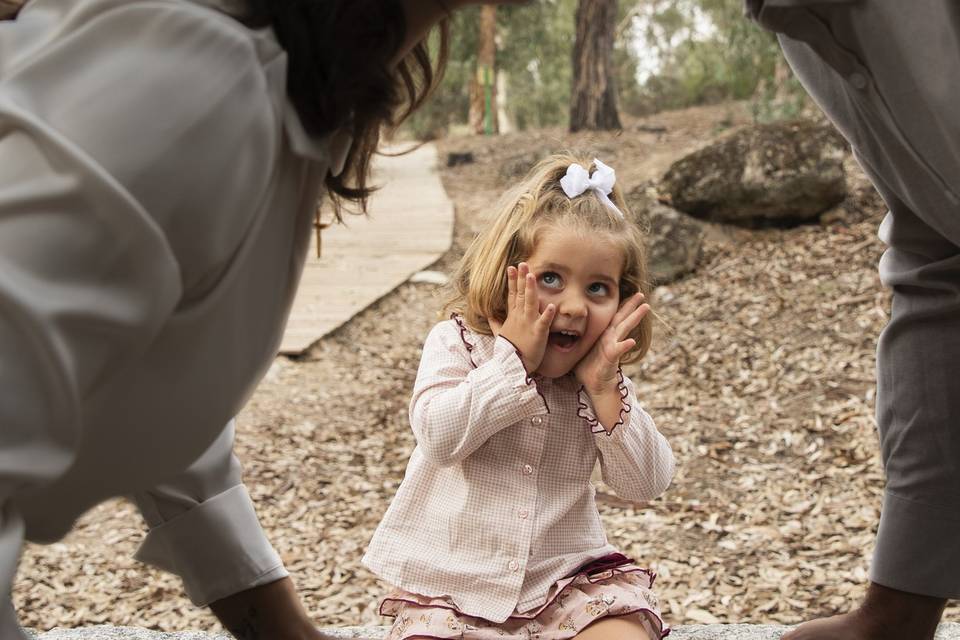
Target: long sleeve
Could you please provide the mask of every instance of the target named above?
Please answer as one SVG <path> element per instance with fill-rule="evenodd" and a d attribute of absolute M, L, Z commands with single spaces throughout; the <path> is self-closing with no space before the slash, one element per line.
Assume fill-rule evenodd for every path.
<path fill-rule="evenodd" d="M 267 539 L 261 527 L 249 495 L 242 483 L 240 462 L 232 453 L 235 427 L 232 420 L 207 451 L 185 471 L 159 485 L 132 496 L 151 529 L 137 553 L 137 559 L 180 576 L 184 583 L 186 593 L 195 604 L 204 605 L 240 591 L 271 582 L 288 575 L 278 555 Z"/>
<path fill-rule="evenodd" d="M 669 444 L 666 439 L 657 429 L 653 420 L 637 401 L 634 384 L 621 372 L 620 388 L 623 405 L 618 423 L 609 434 L 597 421 L 587 393 L 581 388 L 579 395 L 580 415 L 588 424 L 595 435 L 603 480 L 623 499 L 638 502 L 645 502 L 658 496 L 666 490 L 672 479 L 675 467 L 675 460 Z"/>
<path fill-rule="evenodd" d="M 143 350 L 172 311 L 180 295 L 180 271 L 163 234 L 147 214 L 102 171 L 30 113 L 13 102 L 7 85 L 0 83 L 0 391 L 0 591 L 7 600 L 23 538 L 23 523 L 10 501 L 14 491 L 53 480 L 71 465 L 80 435 L 80 404 L 109 370 L 123 366 Z M 0 602 L 0 637 L 20 637 L 8 602 Z"/>
<path fill-rule="evenodd" d="M 461 461 L 476 450 L 494 434 L 524 418 L 546 414 L 548 410 L 533 381 L 528 378 L 514 346 L 504 338 L 496 339 L 491 359 L 475 368 L 456 322 L 450 321 L 437 324 L 426 339 L 410 406 L 410 422 L 420 449 L 426 459 L 440 466 L 447 466 Z"/>
<path fill-rule="evenodd" d="M 85 430 L 86 404 L 147 353 L 193 288 L 210 281 L 236 248 L 248 220 L 213 215 L 200 193 L 207 189 L 229 204 L 246 200 L 269 175 L 252 150 L 272 147 L 272 105 L 264 105 L 263 70 L 250 45 L 228 26 L 229 18 L 200 7 L 176 3 L 33 0 L 17 20 L 0 26 L 0 398 L 0 637 L 19 637 L 8 598 L 23 538 L 50 540 L 63 533 L 56 525 L 47 530 L 43 502 L 18 502 L 18 494 L 47 486 L 69 471 L 88 440 Z M 243 190 L 227 188 L 250 177 Z"/>

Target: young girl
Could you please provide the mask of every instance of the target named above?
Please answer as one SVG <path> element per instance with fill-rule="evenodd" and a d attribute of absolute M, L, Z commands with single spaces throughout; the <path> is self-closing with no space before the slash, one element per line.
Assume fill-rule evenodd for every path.
<path fill-rule="evenodd" d="M 652 340 L 648 305 L 643 303 L 647 277 L 641 232 L 630 220 L 613 171 L 596 159 L 592 164 L 570 155 L 556 155 L 541 162 L 507 198 L 492 226 L 470 245 L 454 281 L 456 291 L 448 307 L 457 313 L 434 327 L 426 339 L 410 407 L 411 424 L 417 441 L 400 488 L 373 537 L 363 563 L 397 588 L 381 602 L 381 614 L 395 617 L 389 640 L 413 638 L 658 640 L 668 633 L 651 590 L 655 575 L 622 555 L 606 540 L 589 478 L 599 458 L 604 481 L 625 499 L 643 503 L 663 493 L 672 478 L 674 460 L 670 447 L 639 403 L 619 365 L 642 358 Z"/>

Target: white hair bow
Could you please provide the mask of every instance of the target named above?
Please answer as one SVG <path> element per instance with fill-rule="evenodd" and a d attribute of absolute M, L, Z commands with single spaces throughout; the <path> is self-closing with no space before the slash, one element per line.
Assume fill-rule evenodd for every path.
<path fill-rule="evenodd" d="M 583 166 L 574 163 L 569 166 L 566 174 L 560 181 L 561 186 L 568 197 L 573 198 L 578 196 L 589 190 L 594 190 L 602 202 L 623 218 L 623 214 L 608 196 L 612 191 L 616 180 L 615 171 L 610 167 L 595 158 L 593 162 L 597 166 L 591 177 L 588 172 Z"/>

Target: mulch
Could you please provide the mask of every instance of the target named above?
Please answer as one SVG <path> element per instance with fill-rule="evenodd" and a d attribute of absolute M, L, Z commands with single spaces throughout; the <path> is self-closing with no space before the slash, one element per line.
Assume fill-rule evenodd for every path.
<path fill-rule="evenodd" d="M 667 494 L 646 505 L 627 504 L 598 480 L 598 501 L 610 540 L 632 558 L 655 569 L 664 615 L 673 624 L 725 622 L 790 623 L 851 608 L 864 593 L 883 487 L 873 415 L 875 342 L 888 317 L 890 301 L 875 271 L 882 247 L 875 233 L 885 207 L 854 163 L 847 161 L 850 197 L 815 224 L 787 230 L 744 231 L 712 227 L 698 271 L 655 292 L 653 305 L 659 317 L 652 350 L 645 360 L 628 368 L 643 403 L 671 442 L 680 465 Z M 440 316 L 441 292 L 434 284 L 404 284 L 316 345 L 299 361 L 278 358 L 240 418 L 236 450 L 265 529 L 285 561 L 311 613 L 321 625 L 385 624 L 377 612 L 377 599 L 387 588 L 359 564 L 363 549 L 400 482 L 414 441 L 407 422 L 407 407 L 423 338 Z M 166 630 L 220 630 L 212 615 L 185 600 L 177 580 L 131 560 L 144 529 L 131 505 L 117 499 L 89 511 L 64 541 L 48 546 L 27 545 L 14 594 L 23 625 L 41 630 L 106 623 Z M 669 113 L 629 122 L 624 132 L 570 135 L 560 130 L 440 140 L 441 153 L 471 151 L 477 162 L 442 170 L 445 185 L 458 208 L 454 248 L 434 268 L 449 273 L 472 235 L 485 224 L 504 185 L 498 169 L 515 155 L 544 148 L 593 148 L 629 187 L 661 174 L 672 160 L 749 121 L 745 105 L 731 104 Z M 945 619 L 959 621 L 960 606 L 952 605 Z"/>

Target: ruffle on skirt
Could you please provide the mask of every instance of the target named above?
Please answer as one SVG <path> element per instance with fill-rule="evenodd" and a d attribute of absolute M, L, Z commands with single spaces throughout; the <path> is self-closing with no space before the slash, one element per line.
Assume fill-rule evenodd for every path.
<path fill-rule="evenodd" d="M 604 617 L 637 616 L 651 640 L 660 640 L 671 632 L 662 620 L 658 600 L 652 589 L 655 574 L 638 566 L 621 554 L 611 554 L 581 567 L 569 576 L 557 581 L 551 588 L 546 603 L 534 610 L 512 616 L 500 623 L 461 613 L 450 598 L 424 596 L 396 588 L 382 600 L 380 608 L 381 615 L 396 617 L 386 640 L 407 640 L 415 638 L 481 640 L 563 640 L 572 638 L 596 621 Z"/>

